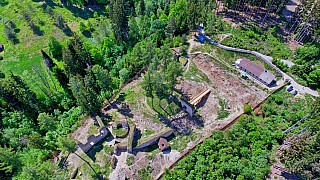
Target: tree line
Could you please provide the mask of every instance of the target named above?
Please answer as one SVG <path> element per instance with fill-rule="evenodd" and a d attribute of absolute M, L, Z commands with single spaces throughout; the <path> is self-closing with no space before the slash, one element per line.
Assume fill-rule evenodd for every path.
<path fill-rule="evenodd" d="M 299 120 L 313 109 L 319 109 L 319 99 L 311 106 L 307 104 L 308 100 L 298 100 L 294 102 L 290 102 L 290 93 L 286 93 L 284 89 L 270 96 L 261 108 L 262 115 L 258 112 L 252 112 L 251 108 L 246 107 L 247 111 L 247 115 L 243 115 L 239 118 L 238 123 L 234 124 L 229 130 L 223 131 L 214 131 L 211 137 L 207 139 L 186 157 L 181 160 L 172 171 L 165 170 L 165 179 L 265 179 L 265 176 L 269 174 L 271 165 L 273 161 L 271 158 L 280 144 L 284 141 L 285 136 L 282 132 Z M 300 167 L 293 172 L 302 172 L 307 169 L 310 170 L 314 167 L 320 167 L 316 164 L 318 158 L 311 161 L 307 158 L 318 157 L 319 153 L 317 149 L 315 150 L 307 148 L 309 155 L 305 160 L 305 164 Z M 293 166 L 292 162 L 295 161 L 296 166 L 300 161 L 294 153 L 296 149 L 287 149 L 286 151 L 293 153 L 289 157 L 283 153 L 283 161 L 289 169 Z M 318 169 L 314 169 L 309 173 L 315 175 Z M 313 142 L 312 147 L 316 145 L 316 138 Z M 313 121 L 318 124 L 318 120 Z M 311 154 L 316 151 L 316 154 Z"/>
<path fill-rule="evenodd" d="M 176 78 L 182 73 L 180 63 L 172 60 L 173 54 L 170 47 L 182 45 L 187 41 L 185 34 L 190 29 L 195 27 L 200 17 L 199 11 L 188 11 L 188 7 L 194 2 L 185 0 L 173 1 L 135 1 L 113 0 L 108 2 L 96 1 L 98 3 L 106 3 L 106 16 L 94 16 L 95 20 L 80 23 L 79 32 L 71 32 L 70 38 L 60 41 L 53 37 L 48 38 L 48 48 L 38 52 L 44 57 L 41 63 L 32 66 L 33 76 L 29 71 L 22 74 L 10 73 L 0 80 L 0 107 L 1 113 L 0 130 L 0 179 L 18 178 L 23 179 L 49 179 L 56 178 L 67 179 L 68 173 L 64 169 L 50 162 L 53 155 L 60 151 L 73 152 L 75 143 L 67 140 L 70 132 L 79 126 L 81 117 L 88 115 L 96 116 L 100 114 L 101 105 L 120 89 L 121 85 L 143 68 L 147 67 L 153 72 L 149 80 L 158 84 L 145 81 L 152 86 L 152 94 L 159 86 L 164 91 L 171 88 L 176 82 Z M 51 14 L 63 32 L 68 23 L 52 9 L 45 7 L 45 11 Z M 85 3 L 91 3 L 95 1 L 68 1 L 68 3 Z M 17 28 L 10 21 L 7 26 L 12 29 Z M 8 31 L 8 39 L 12 30 Z M 24 19 L 28 20 L 28 13 Z M 148 72 L 144 75 L 149 77 Z"/>

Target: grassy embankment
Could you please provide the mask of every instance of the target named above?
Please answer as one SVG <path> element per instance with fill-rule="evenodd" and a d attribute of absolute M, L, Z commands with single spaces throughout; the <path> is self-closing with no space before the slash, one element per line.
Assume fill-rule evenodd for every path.
<path fill-rule="evenodd" d="M 93 12 L 87 9 L 83 10 L 76 7 L 63 7 L 59 1 L 53 1 L 46 5 L 42 2 L 27 0 L 22 1 L 8 0 L 8 4 L 0 6 L 0 42 L 5 46 L 5 51 L 3 54 L 4 60 L 0 62 L 0 68 L 7 76 L 11 71 L 15 74 L 21 76 L 26 82 L 31 89 L 33 91 L 37 94 L 38 98 L 43 98 L 44 95 L 36 84 L 38 78 L 33 69 L 34 66 L 40 66 L 40 74 L 48 75 L 44 68 L 43 59 L 40 50 L 45 50 L 48 54 L 48 37 L 53 36 L 60 41 L 65 42 L 72 34 L 72 32 L 79 32 L 79 22 L 95 21 L 93 18 Z M 18 40 L 15 44 L 8 40 L 4 32 L 4 27 L 10 19 L 12 21 L 16 24 L 15 33 Z M 61 15 L 68 28 L 64 29 L 60 29 L 55 25 L 57 14 Z M 33 31 L 23 16 L 24 12 L 25 13 L 29 14 L 36 28 Z M 61 61 L 53 60 L 61 67 L 63 67 L 63 62 Z M 48 8 L 53 10 L 52 16 L 48 12 Z M 63 90 L 59 86 L 58 89 Z"/>

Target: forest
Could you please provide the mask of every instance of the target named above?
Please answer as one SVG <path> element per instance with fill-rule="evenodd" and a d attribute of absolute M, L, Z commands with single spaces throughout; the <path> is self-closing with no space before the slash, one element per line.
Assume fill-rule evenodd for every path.
<path fill-rule="evenodd" d="M 303 123 L 303 126 L 309 126 L 308 130 L 301 134 L 294 132 L 298 137 L 291 142 L 289 148 L 280 148 L 281 153 L 280 158 L 285 164 L 291 172 L 298 174 L 302 179 L 314 179 L 319 176 L 319 147 L 315 147 L 319 144 L 318 137 L 319 139 L 319 97 L 312 105 L 308 104 L 308 100 L 299 100 L 293 103 L 290 96 L 285 90 L 281 90 L 270 97 L 261 107 L 262 115 L 257 115 L 257 113 L 252 111 L 247 111 L 247 114 L 240 117 L 237 124 L 233 125 L 232 128 L 226 131 L 213 131 L 211 138 L 207 139 L 191 153 L 180 161 L 173 171 L 166 170 L 166 174 L 164 179 L 258 179 L 264 179 L 270 173 L 270 166 L 273 162 L 275 152 L 279 146 L 283 143 L 286 136 L 283 132 L 309 112 L 312 112 L 312 116 L 307 121 Z"/>
<path fill-rule="evenodd" d="M 227 13 L 233 16 L 243 15 L 252 20 L 255 12 L 264 12 L 261 21 L 267 23 L 272 14 L 277 13 L 283 2 L 279 0 L 255 1 L 173 0 L 60 0 L 30 1 L 0 0 L 0 10 L 1 30 L 0 43 L 4 44 L 5 54 L 0 52 L 1 68 L 0 91 L 0 179 L 68 179 L 68 173 L 52 161 L 53 157 L 61 152 L 73 153 L 75 142 L 68 137 L 79 126 L 83 117 L 89 116 L 96 117 L 104 105 L 109 104 L 113 97 L 129 79 L 142 69 L 149 68 L 144 85 L 147 95 L 152 97 L 155 90 L 169 91 L 176 82 L 176 77 L 181 74 L 181 69 L 175 61 L 171 61 L 173 55 L 170 48 L 181 46 L 182 54 L 187 50 L 188 31 L 196 28 L 202 21 L 206 28 L 212 30 L 212 35 L 231 31 L 230 25 L 222 20 L 220 13 Z M 281 132 L 306 113 L 295 106 L 291 107 L 296 113 L 283 111 L 275 113 L 275 103 L 262 108 L 267 118 L 256 117 L 251 114 L 243 116 L 237 125 L 226 132 L 217 132 L 193 153 L 179 164 L 175 171 L 166 175 L 167 179 L 188 178 L 192 179 L 196 177 L 205 179 L 209 177 L 249 179 L 253 177 L 263 177 L 268 171 L 269 157 L 272 146 L 281 143 L 284 137 Z M 296 20 L 286 25 L 291 28 L 291 32 L 299 41 L 317 45 L 314 47 L 307 44 L 305 48 L 297 49 L 294 61 L 297 65 L 290 68 L 291 71 L 312 86 L 319 86 L 319 70 L 311 69 L 319 62 L 318 35 L 319 24 L 317 11 L 313 10 L 309 13 L 311 7 L 309 0 L 297 15 Z M 292 167 L 293 171 L 302 174 L 306 172 L 308 177 L 315 177 L 319 175 L 317 169 L 311 169 L 307 163 L 298 168 Z M 316 127 L 309 131 L 313 138 L 311 143 L 308 138 L 302 142 L 311 147 L 319 147 L 315 140 L 320 138 L 313 133 L 317 131 Z M 286 156 L 281 159 L 285 162 L 300 163 L 288 148 L 283 152 Z M 320 151 L 307 149 L 300 153 L 300 157 L 311 158 L 315 164 L 320 160 L 307 156 Z M 260 171 L 249 171 L 259 166 Z M 284 45 L 277 39 L 279 47 Z M 284 104 L 289 102 L 279 102 L 278 106 Z M 235 46 L 234 39 L 229 42 Z M 98 7 L 96 11 L 89 10 Z M 310 68 L 306 72 L 303 68 Z M 107 123 L 108 119 L 102 119 Z"/>
<path fill-rule="evenodd" d="M 79 21 L 78 29 L 74 30 L 62 14 L 65 10 L 57 11 L 58 1 L 46 1 L 42 5 L 29 1 L 26 7 L 22 7 L 14 1 L 4 1 L 1 5 L 7 12 L 14 8 L 21 15 L 22 19 L 4 18 L 6 14 L 1 14 L 4 20 L 4 26 L 3 33 L 13 46 L 19 46 L 24 44 L 20 33 L 26 28 L 32 30 L 27 32 L 36 37 L 46 37 L 46 48 L 34 52 L 40 55 L 39 62 L 30 66 L 29 72 L 22 68 L 22 74 L 17 73 L 17 69 L 3 69 L 5 77 L 0 80 L 1 98 L 0 169 L 1 179 L 39 179 L 66 178 L 67 172 L 51 162 L 52 156 L 60 151 L 74 153 L 74 142 L 68 138 L 69 134 L 79 126 L 81 118 L 90 115 L 94 117 L 100 113 L 100 109 L 121 87 L 125 82 L 151 62 L 154 64 L 168 62 L 162 66 L 162 70 L 169 80 L 175 80 L 177 64 L 170 61 L 173 56 L 170 49 L 174 44 L 178 46 L 186 42 L 185 33 L 196 26 L 196 20 L 199 16 L 199 12 L 189 11 L 187 7 L 192 5 L 193 1 L 181 0 L 170 4 L 165 1 L 135 1 L 116 0 L 112 1 L 62 1 L 61 7 L 66 8 L 76 5 L 81 7 L 96 4 L 103 7 L 98 15 L 96 11 L 88 21 Z M 46 25 L 50 28 L 56 27 L 67 38 L 59 39 L 47 32 Z M 35 14 L 41 14 L 50 24 L 46 24 L 35 18 Z M 10 59 L 9 55 L 15 56 L 9 52 L 4 56 L 4 60 Z M 176 81 L 165 83 L 172 86 Z M 150 80 L 157 77 L 152 75 Z M 157 69 L 157 65 L 150 69 Z M 10 47 L 9 43 L 6 47 Z"/>

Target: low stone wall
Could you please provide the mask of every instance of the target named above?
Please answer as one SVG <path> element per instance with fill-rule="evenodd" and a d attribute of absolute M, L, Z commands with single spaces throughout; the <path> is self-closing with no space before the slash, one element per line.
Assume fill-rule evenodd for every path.
<path fill-rule="evenodd" d="M 137 150 L 150 146 L 154 144 L 156 144 L 160 137 L 162 137 L 166 138 L 173 134 L 173 130 L 171 130 L 167 132 L 154 138 L 153 138 L 150 140 L 132 149 L 133 150 Z"/>
<path fill-rule="evenodd" d="M 129 126 L 125 134 L 121 135 L 116 135 L 116 138 L 123 138 L 127 137 L 130 131 L 130 126 Z"/>
<path fill-rule="evenodd" d="M 136 130 L 136 125 L 133 125 L 132 129 L 131 127 L 128 135 L 128 138 L 127 147 L 128 153 L 132 153 L 132 146 L 134 137 L 133 139 L 133 137 Z"/>

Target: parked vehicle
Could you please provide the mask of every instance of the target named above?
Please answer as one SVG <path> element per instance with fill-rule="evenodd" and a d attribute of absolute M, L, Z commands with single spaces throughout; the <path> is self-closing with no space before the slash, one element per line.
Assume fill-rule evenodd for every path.
<path fill-rule="evenodd" d="M 289 86 L 291 87 L 287 88 L 288 93 L 289 92 L 293 90 L 293 86 Z"/>
<path fill-rule="evenodd" d="M 293 96 L 294 94 L 294 96 L 299 92 L 296 90 L 295 89 L 292 93 Z"/>

